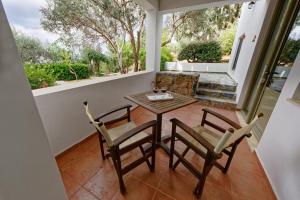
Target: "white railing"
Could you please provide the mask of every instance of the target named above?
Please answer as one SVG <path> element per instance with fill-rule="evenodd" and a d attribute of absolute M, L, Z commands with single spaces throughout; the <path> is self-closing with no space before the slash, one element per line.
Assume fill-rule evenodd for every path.
<path fill-rule="evenodd" d="M 97 80 L 89 80 L 76 83 L 50 87 L 33 91 L 34 97 L 48 137 L 53 154 L 57 155 L 70 147 L 86 138 L 91 134 L 95 132 L 95 130 L 89 123 L 83 108 L 83 102 L 88 101 L 93 115 L 97 115 L 110 110 L 113 108 L 121 105 L 131 103 L 124 99 L 124 96 L 151 90 L 151 84 L 154 79 L 155 72 L 137 72 L 135 73 L 129 74 L 105 78 Z"/>
<path fill-rule="evenodd" d="M 165 67 L 166 70 L 177 71 L 186 71 L 205 72 L 228 72 L 229 67 L 230 67 L 229 63 L 193 63 L 175 62 L 166 62 Z"/>

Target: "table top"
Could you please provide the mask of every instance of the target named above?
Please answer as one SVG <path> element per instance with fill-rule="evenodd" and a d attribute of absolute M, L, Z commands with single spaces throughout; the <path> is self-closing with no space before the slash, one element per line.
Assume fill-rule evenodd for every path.
<path fill-rule="evenodd" d="M 125 98 L 139 105 L 156 114 L 162 114 L 185 106 L 193 103 L 197 101 L 195 98 L 188 96 L 181 95 L 176 93 L 168 92 L 169 93 L 174 97 L 172 100 L 154 101 L 150 101 L 146 96 L 147 95 L 156 94 L 152 92 L 145 92 L 143 93 L 126 96 Z"/>

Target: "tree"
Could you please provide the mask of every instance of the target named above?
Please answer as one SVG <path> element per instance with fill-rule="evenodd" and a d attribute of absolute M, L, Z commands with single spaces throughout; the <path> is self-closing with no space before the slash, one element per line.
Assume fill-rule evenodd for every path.
<path fill-rule="evenodd" d="M 220 62 L 222 57 L 220 44 L 219 43 L 214 41 L 209 41 L 211 42 L 205 42 L 191 43 L 189 44 L 181 50 L 178 56 L 178 60 L 186 60 L 193 63 L 207 62 L 209 63 Z"/>
<path fill-rule="evenodd" d="M 297 56 L 300 49 L 300 40 L 288 39 L 283 49 L 278 62 L 279 64 L 290 65 L 294 62 Z"/>
<path fill-rule="evenodd" d="M 163 41 L 162 46 L 164 46 L 171 42 L 171 41 L 174 36 L 178 40 L 185 38 L 196 41 L 200 40 L 205 41 L 216 40 L 219 36 L 221 30 L 225 30 L 232 26 L 232 24 L 235 24 L 240 14 L 240 4 L 234 4 L 232 5 L 228 5 L 221 7 L 212 8 L 186 12 L 176 13 L 168 16 L 166 21 L 166 27 L 169 33 L 169 37 Z"/>
<path fill-rule="evenodd" d="M 42 15 L 42 19 L 41 21 L 44 29 L 54 32 L 71 34 L 75 31 L 79 31 L 83 33 L 85 37 L 97 40 L 101 39 L 104 40 L 118 57 L 118 63 L 120 68 L 122 69 L 121 59 L 123 46 L 127 37 L 129 41 L 132 49 L 132 51 L 134 62 L 134 71 L 139 71 L 139 54 L 141 47 L 142 32 L 144 31 L 144 25 L 146 14 L 143 9 L 131 0 L 49 0 L 46 6 L 41 9 Z"/>
<path fill-rule="evenodd" d="M 84 51 L 86 51 L 85 53 L 90 65 L 91 65 L 93 74 L 96 76 L 99 75 L 100 71 L 100 66 L 101 62 L 105 62 L 106 63 L 108 59 L 107 58 L 104 54 L 101 53 L 101 52 L 91 48 L 89 48 Z"/>
<path fill-rule="evenodd" d="M 43 62 L 43 59 L 46 59 L 47 55 L 47 53 L 40 40 L 27 36 L 22 33 L 14 31 L 13 31 L 17 47 L 23 63 L 38 63 Z"/>
<path fill-rule="evenodd" d="M 220 39 L 218 39 L 221 46 L 222 51 L 222 55 L 230 55 L 232 50 L 233 45 L 236 31 L 237 29 L 236 25 L 234 25 L 229 28 L 225 30 L 221 31 L 219 38 Z"/>

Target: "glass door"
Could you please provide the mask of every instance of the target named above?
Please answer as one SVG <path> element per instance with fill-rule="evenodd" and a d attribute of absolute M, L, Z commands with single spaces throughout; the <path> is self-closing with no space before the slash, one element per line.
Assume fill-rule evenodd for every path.
<path fill-rule="evenodd" d="M 266 73 L 265 85 L 263 89 L 262 97 L 258 103 L 257 108 L 255 114 L 264 113 L 264 118 L 254 127 L 253 132 L 255 137 L 259 141 L 266 127 L 273 110 L 281 92 L 295 60 L 300 48 L 300 15 L 299 10 L 297 16 L 295 19 L 292 26 L 289 31 L 288 37 L 285 41 L 282 46 L 283 47 L 279 55 L 274 59 L 278 60 L 274 63 L 274 66 L 270 69 L 270 73 Z"/>

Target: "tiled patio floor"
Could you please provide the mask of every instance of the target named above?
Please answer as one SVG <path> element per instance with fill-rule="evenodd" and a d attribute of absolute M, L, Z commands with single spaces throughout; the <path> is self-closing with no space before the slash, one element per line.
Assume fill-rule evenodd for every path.
<path fill-rule="evenodd" d="M 172 199 L 185 200 L 195 199 L 192 193 L 197 181 L 195 177 L 186 169 L 180 164 L 175 172 L 168 169 L 168 156 L 161 149 L 157 150 L 156 169 L 155 173 L 150 173 L 145 163 L 143 164 L 126 175 L 125 179 L 125 183 L 127 190 L 127 194 L 122 196 L 119 191 L 117 176 L 112 164 L 111 160 L 102 161 L 100 158 L 98 141 L 95 134 L 87 140 L 57 159 L 66 190 L 71 200 L 111 200 L 127 199 L 132 200 L 150 200 L 159 199 L 168 200 Z M 243 142 L 238 149 L 228 173 L 225 175 L 216 168 L 213 168 L 208 177 L 206 182 L 202 199 L 241 200 L 270 200 L 275 198 L 271 189 L 256 159 L 255 155 L 251 153 L 246 141 Z M 170 132 L 171 125 L 169 119 L 175 117 L 185 122 L 191 126 L 195 126 L 201 122 L 203 106 L 197 103 L 163 115 L 163 131 Z M 139 107 L 133 111 L 132 116 L 133 120 L 138 124 L 151 120 L 155 118 L 153 114 Z M 237 118 L 234 112 L 215 108 L 211 109 L 218 111 L 237 122 Z M 203 161 L 197 156 L 191 152 L 187 155 L 190 160 L 202 167 Z M 138 152 L 134 152 L 136 153 L 123 158 L 123 162 L 128 162 L 134 158 Z M 220 121 L 219 125 L 224 125 Z"/>

